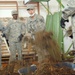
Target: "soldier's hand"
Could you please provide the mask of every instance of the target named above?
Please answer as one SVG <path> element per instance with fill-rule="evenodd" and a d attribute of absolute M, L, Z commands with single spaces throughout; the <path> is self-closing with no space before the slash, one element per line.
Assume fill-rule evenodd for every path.
<path fill-rule="evenodd" d="M 69 37 L 72 39 L 73 39 L 73 35 L 72 33 Z"/>
<path fill-rule="evenodd" d="M 6 37 L 6 35 L 5 34 L 1 34 L 2 37 Z"/>
<path fill-rule="evenodd" d="M 19 41 L 22 41 L 23 35 L 22 34 L 18 37 Z"/>
<path fill-rule="evenodd" d="M 60 26 L 63 28 L 65 28 L 65 22 L 69 22 L 68 18 L 67 20 L 66 20 L 62 18 L 61 17 Z"/>

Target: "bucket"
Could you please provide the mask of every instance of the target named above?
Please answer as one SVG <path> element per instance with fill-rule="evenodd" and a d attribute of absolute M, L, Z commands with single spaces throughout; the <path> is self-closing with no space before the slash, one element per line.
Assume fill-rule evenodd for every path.
<path fill-rule="evenodd" d="M 32 64 L 34 65 L 28 66 L 30 67 L 25 67 L 18 70 L 18 73 L 21 75 L 26 75 L 30 73 L 32 73 L 37 69 L 36 65 Z"/>

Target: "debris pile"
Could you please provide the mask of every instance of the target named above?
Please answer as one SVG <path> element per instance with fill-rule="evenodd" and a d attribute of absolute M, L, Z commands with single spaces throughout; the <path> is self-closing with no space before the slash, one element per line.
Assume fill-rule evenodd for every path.
<path fill-rule="evenodd" d="M 67 67 L 62 65 L 61 62 L 57 63 L 53 62 L 49 60 L 47 61 L 46 61 L 40 64 L 38 68 L 35 72 L 34 75 L 75 75 L 75 71 Z"/>
<path fill-rule="evenodd" d="M 40 47 L 40 51 L 41 49 L 44 55 L 44 50 L 43 52 L 44 48 L 48 54 L 48 56 L 45 60 L 44 58 L 44 61 L 41 62 L 37 68 L 37 69 L 34 74 L 35 75 L 75 75 L 75 71 L 63 65 L 62 64 L 61 51 L 61 50 L 58 44 L 54 39 L 53 37 L 53 33 L 51 32 L 47 32 L 43 31 L 41 32 L 37 32 L 35 38 L 35 47 L 36 45 L 39 49 Z"/>
<path fill-rule="evenodd" d="M 10 63 L 2 70 L 0 70 L 0 75 L 19 75 L 18 70 L 26 65 L 22 64 L 25 62 L 19 61 L 14 61 Z"/>
<path fill-rule="evenodd" d="M 45 50 L 47 54 L 45 55 L 49 55 L 41 62 L 39 62 L 41 63 L 37 65 L 37 69 L 33 74 L 32 72 L 29 74 L 26 75 L 75 75 L 75 71 L 74 70 L 67 67 L 62 64 L 63 63 L 65 63 L 60 60 L 62 60 L 61 57 L 61 50 L 59 46 L 55 40 L 53 38 L 53 33 L 51 32 L 40 31 L 42 32 L 38 32 L 36 33 L 34 43 L 36 48 L 42 50 L 42 51 L 45 56 L 44 51 Z M 21 69 L 19 68 L 28 67 L 29 65 L 27 61 L 27 63 L 23 61 L 16 61 L 15 63 L 15 61 L 11 63 L 7 65 L 7 66 L 4 70 L 0 71 L 0 75 L 20 75 L 16 72 L 19 72 L 17 70 Z"/>
<path fill-rule="evenodd" d="M 54 33 L 50 32 L 40 31 L 42 32 L 37 32 L 35 36 L 35 41 L 34 41 L 37 48 L 38 46 L 38 49 L 41 48 L 39 49 L 43 51 L 41 52 L 45 52 L 42 50 L 45 50 L 47 54 L 45 54 L 49 56 L 48 57 L 50 56 L 53 60 L 57 61 L 61 61 L 61 50 L 59 46 L 55 40 L 53 38 L 53 34 Z M 45 53 L 43 53 L 43 54 L 44 54 Z"/>

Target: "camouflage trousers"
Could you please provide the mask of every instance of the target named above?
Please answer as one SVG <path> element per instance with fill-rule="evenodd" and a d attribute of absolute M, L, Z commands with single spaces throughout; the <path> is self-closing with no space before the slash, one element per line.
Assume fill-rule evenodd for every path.
<path fill-rule="evenodd" d="M 9 42 L 10 55 L 10 60 L 8 61 L 12 62 L 10 61 L 15 61 L 16 59 L 16 53 L 18 53 L 18 60 L 22 60 L 22 43 L 20 42 Z"/>

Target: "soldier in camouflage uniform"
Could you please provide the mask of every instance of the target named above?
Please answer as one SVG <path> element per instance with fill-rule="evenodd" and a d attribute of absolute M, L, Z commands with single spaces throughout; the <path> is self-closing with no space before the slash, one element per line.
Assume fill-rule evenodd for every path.
<path fill-rule="evenodd" d="M 16 51 L 17 49 L 18 56 L 18 60 L 21 60 L 22 58 L 22 38 L 25 32 L 25 27 L 24 23 L 21 22 L 18 18 L 18 12 L 16 11 L 12 11 L 12 13 L 13 19 L 9 21 L 6 29 L 4 33 L 8 38 L 7 38 L 9 42 L 10 56 L 10 62 L 13 61 L 17 60 L 16 59 Z"/>
<path fill-rule="evenodd" d="M 65 28 L 65 22 L 69 22 L 68 17 L 69 19 L 69 15 L 71 18 L 72 30 L 72 34 L 74 35 L 70 36 L 73 38 L 73 47 L 75 51 L 75 0 L 67 0 L 68 2 L 67 1 L 68 5 L 67 3 L 68 7 L 63 10 L 62 14 L 61 23 L 61 27 L 64 28 Z M 74 62 L 75 64 L 75 61 Z"/>
<path fill-rule="evenodd" d="M 26 23 L 28 35 L 30 34 L 30 37 L 34 39 L 36 38 L 34 37 L 36 33 L 36 32 L 41 31 L 43 31 L 45 28 L 45 22 L 43 16 L 39 15 L 35 13 L 35 6 L 32 4 L 28 4 L 27 6 L 27 10 L 30 16 L 29 17 L 27 20 L 27 23 Z M 42 50 L 39 49 L 37 50 L 36 51 L 38 55 L 38 62 L 41 62 L 43 59 L 42 55 L 40 54 L 43 53 Z"/>
<path fill-rule="evenodd" d="M 0 33 L 0 68 L 2 68 L 2 66 L 1 62 L 2 64 L 1 59 L 1 55 L 2 57 L 1 50 L 1 49 L 2 37 Z M 0 32 L 2 33 L 3 32 L 5 28 L 1 20 L 0 23 Z"/>
<path fill-rule="evenodd" d="M 71 16 L 73 20 L 75 13 L 75 0 L 66 0 L 68 1 L 68 5 L 67 3 L 68 7 L 63 10 L 62 13 L 61 26 L 63 29 L 65 26 L 65 22 L 69 22 L 68 21 L 69 16 Z"/>

